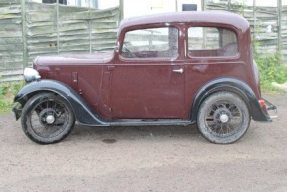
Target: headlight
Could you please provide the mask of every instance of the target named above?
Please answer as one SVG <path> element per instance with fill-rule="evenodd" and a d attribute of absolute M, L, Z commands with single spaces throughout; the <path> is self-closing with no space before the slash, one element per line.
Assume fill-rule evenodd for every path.
<path fill-rule="evenodd" d="M 36 69 L 30 68 L 25 68 L 24 71 L 24 78 L 26 82 L 29 82 L 40 79 L 41 77 L 38 72 L 39 71 L 34 70 Z"/>

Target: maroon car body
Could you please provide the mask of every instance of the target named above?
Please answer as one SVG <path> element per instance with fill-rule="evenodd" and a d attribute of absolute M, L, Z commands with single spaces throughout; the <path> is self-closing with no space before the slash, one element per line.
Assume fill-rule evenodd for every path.
<path fill-rule="evenodd" d="M 251 117 L 255 120 L 264 121 L 270 121 L 265 102 L 261 97 L 257 67 L 253 62 L 251 46 L 250 29 L 248 22 L 240 16 L 226 12 L 210 11 L 212 12 L 189 12 L 154 15 L 124 20 L 120 25 L 115 50 L 107 52 L 97 52 L 89 54 L 76 54 L 52 56 L 40 56 L 35 59 L 33 68 L 39 72 L 41 79 L 29 83 L 15 96 L 15 101 L 21 103 L 21 107 L 15 108 L 16 117 L 21 116 L 22 108 L 31 97 L 42 92 L 52 92 L 64 98 L 69 104 L 77 121 L 82 124 L 103 126 L 120 125 L 155 125 L 159 124 L 170 125 L 185 125 L 197 122 L 197 114 L 203 101 L 212 94 L 221 91 L 230 92 L 237 95 L 245 102 Z"/>

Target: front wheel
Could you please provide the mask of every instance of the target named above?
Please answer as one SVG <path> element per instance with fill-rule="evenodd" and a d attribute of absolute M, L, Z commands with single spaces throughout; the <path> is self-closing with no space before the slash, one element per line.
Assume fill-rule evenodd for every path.
<path fill-rule="evenodd" d="M 223 144 L 227 144 L 232 143 L 240 139 L 246 132 L 249 127 L 250 123 L 250 114 L 247 106 L 243 99 L 237 95 L 229 92 L 219 92 L 213 94 L 204 100 L 199 109 L 197 118 L 197 122 L 198 128 L 201 134 L 209 141 L 213 143 Z"/>
<path fill-rule="evenodd" d="M 28 100 L 23 109 L 22 114 L 21 124 L 25 134 L 32 140 L 37 143 L 42 144 L 50 144 L 58 142 L 64 139 L 71 131 L 74 126 L 75 119 L 71 108 L 68 102 L 61 97 L 61 96 L 50 93 L 41 93 L 34 96 Z"/>

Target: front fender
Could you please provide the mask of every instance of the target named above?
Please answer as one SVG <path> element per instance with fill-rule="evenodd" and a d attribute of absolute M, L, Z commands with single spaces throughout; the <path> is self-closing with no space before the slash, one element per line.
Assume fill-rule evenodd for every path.
<path fill-rule="evenodd" d="M 93 125 L 106 125 L 106 122 L 102 121 L 99 117 L 99 116 L 95 114 L 89 106 L 79 94 L 67 85 L 61 82 L 53 80 L 38 80 L 40 81 L 35 81 L 28 84 L 23 87 L 17 94 L 14 99 L 14 102 L 19 102 L 23 107 L 28 100 L 30 98 L 34 95 L 41 92 L 52 92 L 57 94 L 64 98 L 70 105 L 74 113 L 75 117 L 78 122 L 82 124 Z M 16 114 L 19 118 L 22 114 Z M 15 112 L 16 108 L 12 110 Z"/>
<path fill-rule="evenodd" d="M 229 91 L 234 93 L 240 96 L 246 103 L 249 109 L 250 114 L 255 121 L 271 121 L 271 119 L 268 114 L 268 113 L 262 110 L 258 101 L 258 99 L 252 89 L 244 82 L 240 80 L 232 78 L 219 78 L 221 79 L 216 79 L 212 81 L 211 81 L 205 85 L 197 92 L 196 96 L 193 100 L 191 117 L 190 117 L 192 121 L 196 121 L 199 108 L 202 102 L 210 95 L 216 92 L 221 91 Z"/>

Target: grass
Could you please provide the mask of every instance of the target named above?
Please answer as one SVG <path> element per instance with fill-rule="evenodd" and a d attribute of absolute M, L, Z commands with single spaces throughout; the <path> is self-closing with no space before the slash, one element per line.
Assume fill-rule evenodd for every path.
<path fill-rule="evenodd" d="M 22 82 L 14 82 L 0 83 L 0 112 L 5 112 L 11 110 L 11 109 L 13 105 L 13 100 L 14 96 L 15 96 L 22 86 L 24 86 L 24 82 L 20 81 Z"/>

